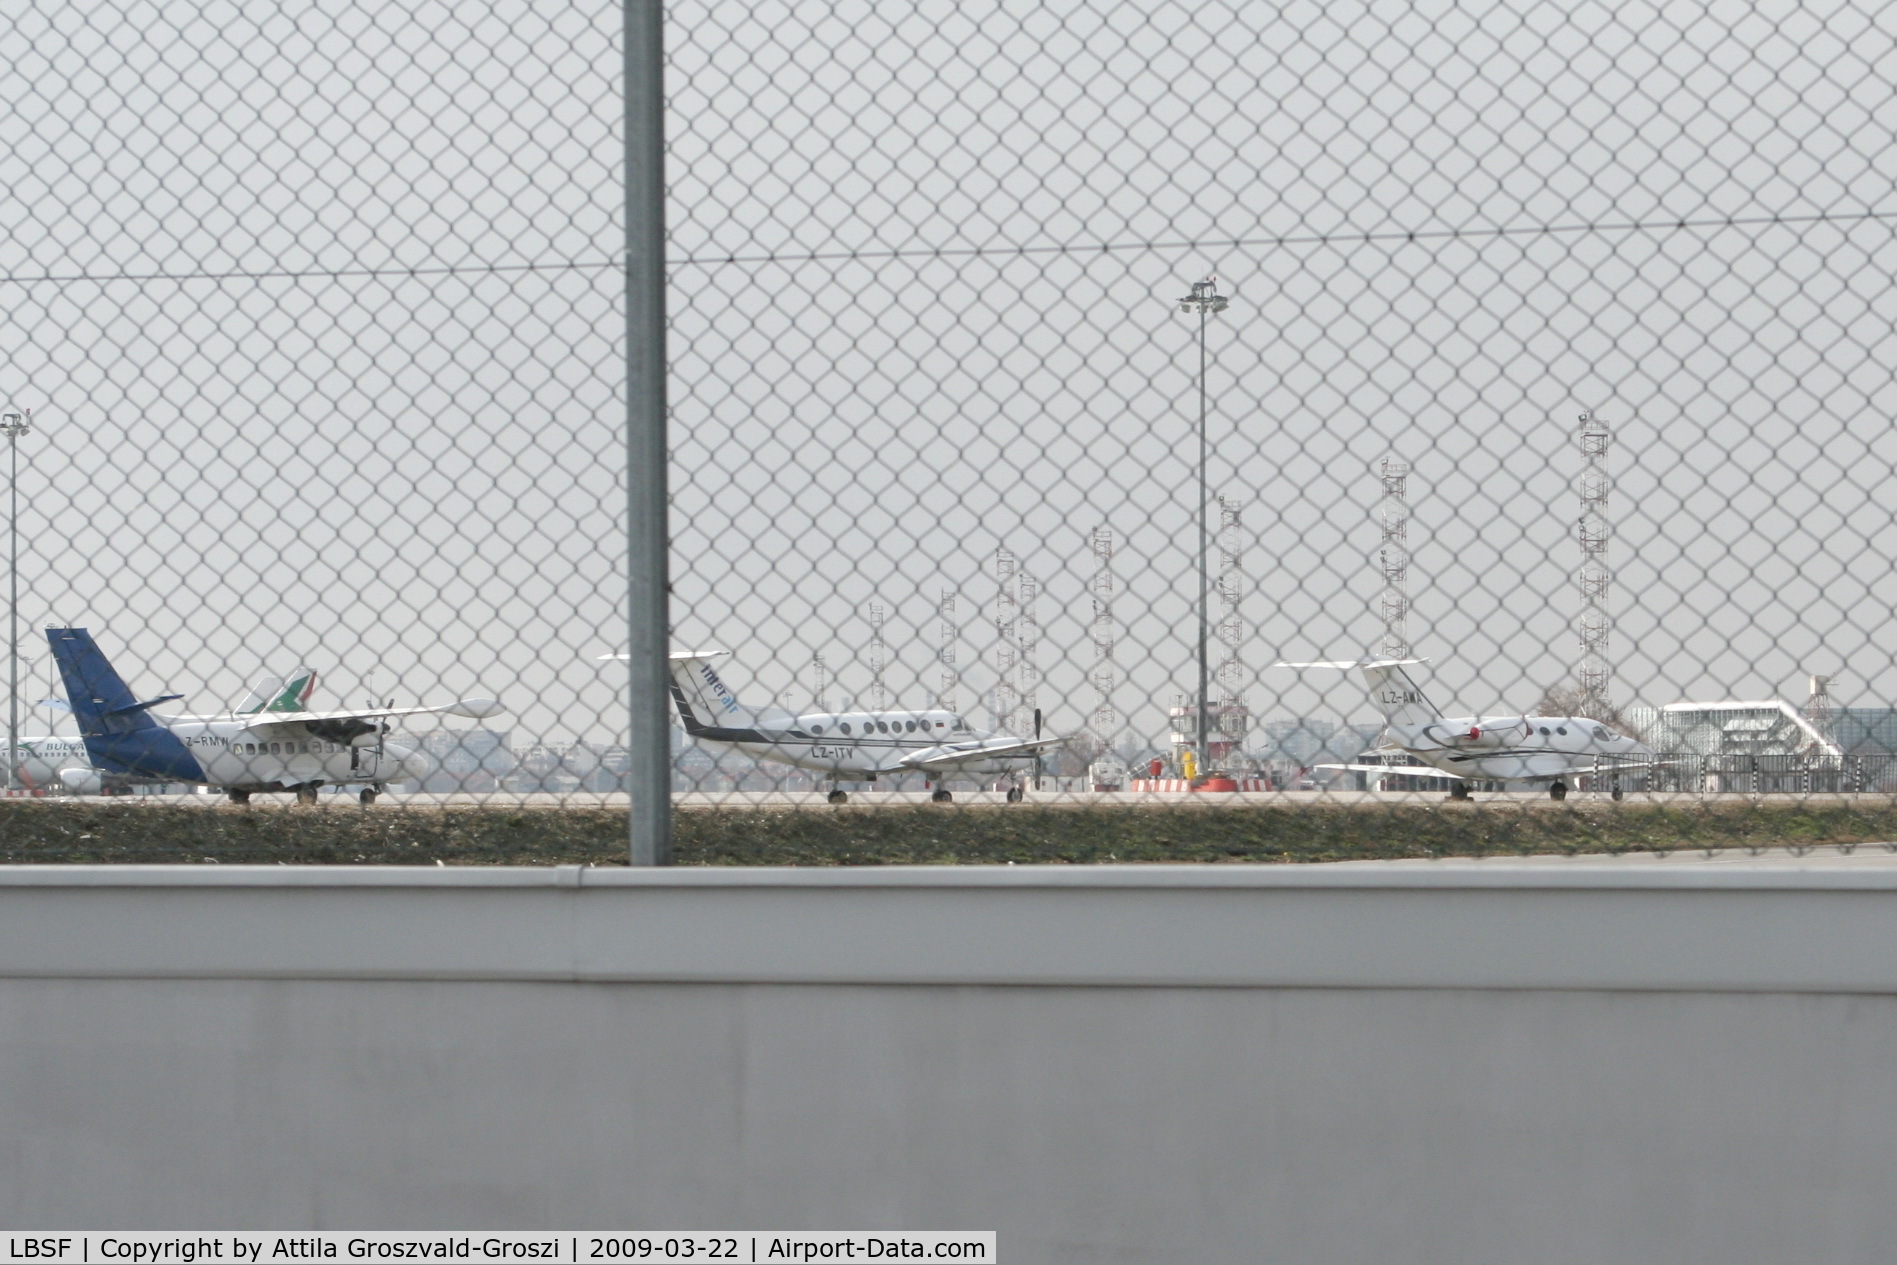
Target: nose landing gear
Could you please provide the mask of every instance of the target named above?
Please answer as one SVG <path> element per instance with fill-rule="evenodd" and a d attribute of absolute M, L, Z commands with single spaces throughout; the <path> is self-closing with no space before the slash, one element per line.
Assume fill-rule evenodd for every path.
<path fill-rule="evenodd" d="M 1556 779 L 1551 785 L 1549 789 L 1550 798 L 1557 802 L 1564 801 L 1568 792 L 1568 788 L 1565 782 Z"/>
<path fill-rule="evenodd" d="M 369 787 L 362 790 L 359 794 L 359 802 L 362 807 L 372 806 L 376 801 L 379 788 Z"/>
<path fill-rule="evenodd" d="M 228 791 L 228 801 L 234 805 L 247 805 L 250 801 L 250 792 L 246 790 L 233 790 Z"/>
<path fill-rule="evenodd" d="M 1469 786 L 1466 781 L 1451 781 L 1447 797 L 1454 801 L 1469 801 L 1471 797 Z"/>

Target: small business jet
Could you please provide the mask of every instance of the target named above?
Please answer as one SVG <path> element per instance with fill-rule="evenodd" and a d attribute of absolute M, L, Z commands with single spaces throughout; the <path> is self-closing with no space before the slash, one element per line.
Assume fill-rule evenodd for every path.
<path fill-rule="evenodd" d="M 75 794 L 99 794 L 153 779 L 139 779 L 116 775 L 108 776 L 92 767 L 83 738 L 49 735 L 21 737 L 15 765 L 21 783 L 29 789 L 59 788 Z M 305 711 L 317 677 L 312 667 L 299 667 L 288 681 L 274 675 L 265 675 L 227 715 L 234 717 L 262 713 L 293 713 Z M 46 699 L 42 703 L 66 711 L 72 710 L 64 699 Z"/>
<path fill-rule="evenodd" d="M 84 628 L 48 628 L 47 633 L 90 767 L 73 766 L 56 771 L 59 781 L 73 791 L 96 790 L 104 779 L 201 784 L 225 790 L 233 803 L 247 803 L 252 793 L 294 791 L 300 803 L 315 803 L 318 789 L 325 784 L 361 785 L 360 803 L 370 805 L 388 782 L 419 778 L 429 772 L 430 760 L 420 751 L 386 741 L 390 721 L 415 715 L 450 715 L 480 720 L 506 711 L 498 701 L 476 698 L 433 707 L 373 707 L 358 711 L 306 712 L 307 688 L 287 689 L 253 713 L 211 717 L 158 715 L 151 709 L 184 696 L 180 694 L 138 701 Z"/>
<path fill-rule="evenodd" d="M 835 784 L 843 779 L 876 782 L 881 774 L 920 772 L 933 784 L 932 801 L 951 802 L 952 794 L 940 784 L 944 776 L 1001 776 L 1014 780 L 1005 797 L 1012 803 L 1024 798 L 1019 776 L 1060 739 L 1022 738 L 975 729 L 960 716 L 947 710 L 906 711 L 898 710 L 821 712 L 798 715 L 781 709 L 743 707 L 711 664 L 727 652 L 712 650 L 670 655 L 673 698 L 686 733 L 703 742 L 728 746 L 758 758 L 824 773 L 830 781 L 829 803 L 845 804 L 849 796 Z M 605 655 L 602 659 L 626 659 L 626 655 Z"/>
<path fill-rule="evenodd" d="M 1395 773 L 1451 778 L 1450 798 L 1469 799 L 1469 780 L 1547 784 L 1552 800 L 1565 800 L 1571 778 L 1581 775 L 1613 775 L 1632 769 L 1653 767 L 1652 753 L 1640 742 L 1586 717 L 1509 716 L 1445 718 L 1403 669 L 1422 659 L 1370 659 L 1275 664 L 1284 668 L 1362 669 L 1387 726 L 1379 752 L 1412 756 L 1432 770 L 1426 774 L 1412 766 L 1357 764 L 1320 764 L 1315 768 L 1385 774 Z M 1617 779 L 1611 782 L 1612 798 L 1620 800 L 1623 791 Z"/>

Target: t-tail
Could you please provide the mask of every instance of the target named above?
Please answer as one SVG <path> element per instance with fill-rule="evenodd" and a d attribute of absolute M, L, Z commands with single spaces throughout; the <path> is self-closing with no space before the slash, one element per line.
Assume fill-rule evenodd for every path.
<path fill-rule="evenodd" d="M 1387 727 L 1410 727 L 1421 726 L 1442 719 L 1442 713 L 1427 698 L 1405 670 L 1405 665 L 1421 660 L 1385 660 L 1365 662 L 1362 666 L 1374 702 L 1384 717 Z"/>
<path fill-rule="evenodd" d="M 670 654 L 673 698 L 687 733 L 737 740 L 733 735 L 754 730 L 758 717 L 757 711 L 741 704 L 713 667 L 712 661 L 728 652 L 712 650 Z"/>
<path fill-rule="evenodd" d="M 60 670 L 69 703 L 83 735 L 127 734 L 159 728 L 149 713 L 150 707 L 183 697 L 175 694 L 139 702 L 84 628 L 50 628 L 46 630 L 53 656 Z"/>
<path fill-rule="evenodd" d="M 1367 659 L 1363 660 L 1281 663 L 1274 666 L 1292 668 L 1327 668 L 1346 669 L 1359 668 L 1364 672 L 1372 698 L 1389 727 L 1417 727 L 1442 719 L 1442 714 L 1427 698 L 1405 670 L 1407 666 L 1424 662 L 1420 659 Z"/>

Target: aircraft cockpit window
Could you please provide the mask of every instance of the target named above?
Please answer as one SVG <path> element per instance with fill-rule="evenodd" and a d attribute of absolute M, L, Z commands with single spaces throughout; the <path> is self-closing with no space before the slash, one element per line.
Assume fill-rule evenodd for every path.
<path fill-rule="evenodd" d="M 1612 740 L 1614 736 L 1613 733 L 1604 727 L 1596 726 L 1593 732 L 1596 740 L 1607 741 Z"/>

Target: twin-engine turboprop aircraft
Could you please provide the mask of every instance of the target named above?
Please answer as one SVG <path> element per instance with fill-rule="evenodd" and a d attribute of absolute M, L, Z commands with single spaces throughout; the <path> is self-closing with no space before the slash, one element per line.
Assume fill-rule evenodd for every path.
<path fill-rule="evenodd" d="M 300 802 L 314 803 L 321 785 L 361 785 L 360 802 L 370 805 L 387 783 L 424 777 L 431 765 L 424 753 L 386 740 L 390 720 L 416 715 L 451 715 L 481 720 L 506 710 L 493 699 L 469 699 L 442 706 L 322 712 L 302 711 L 314 681 L 294 682 L 254 711 L 223 716 L 160 716 L 151 709 L 184 696 L 178 694 L 138 702 L 84 628 L 51 628 L 46 631 L 90 765 L 59 768 L 54 775 L 71 791 L 98 790 L 105 780 L 200 784 L 225 789 L 233 803 L 246 803 L 253 792 L 295 791 Z"/>
<path fill-rule="evenodd" d="M 670 656 L 674 700 L 686 732 L 700 741 L 732 747 L 752 756 L 823 773 L 832 782 L 829 803 L 847 803 L 847 794 L 834 784 L 844 780 L 878 781 L 879 775 L 918 771 L 934 784 L 932 801 L 949 802 L 953 795 L 939 783 L 944 776 L 1002 776 L 1017 779 L 1005 795 L 1010 802 L 1024 797 L 1018 776 L 1060 739 L 1022 738 L 975 729 L 960 716 L 948 710 L 905 711 L 901 710 L 822 712 L 797 715 L 781 709 L 759 709 L 742 706 L 710 664 L 725 651 L 676 652 Z M 626 655 L 608 655 L 601 658 L 624 659 Z"/>
<path fill-rule="evenodd" d="M 1362 668 L 1373 698 L 1387 724 L 1381 751 L 1412 756 L 1431 768 L 1427 775 L 1451 778 L 1451 798 L 1468 799 L 1470 780 L 1547 784 L 1551 799 L 1566 799 L 1570 779 L 1582 775 L 1610 776 L 1612 798 L 1623 797 L 1617 773 L 1653 766 L 1652 753 L 1636 739 L 1615 732 L 1603 723 L 1584 717 L 1513 716 L 1445 718 L 1403 669 L 1421 659 L 1373 659 L 1276 664 L 1277 668 Z M 1371 773 L 1421 773 L 1413 767 L 1363 764 L 1321 764 L 1313 767 Z"/>

